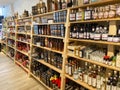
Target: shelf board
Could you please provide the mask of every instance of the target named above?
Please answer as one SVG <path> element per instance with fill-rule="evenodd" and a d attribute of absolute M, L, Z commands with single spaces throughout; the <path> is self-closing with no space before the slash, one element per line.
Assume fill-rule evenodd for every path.
<path fill-rule="evenodd" d="M 11 20 L 7 21 L 8 23 L 11 22 L 15 22 L 15 20 Z"/>
<path fill-rule="evenodd" d="M 54 13 L 52 12 L 47 12 L 47 13 L 35 15 L 33 15 L 33 18 L 44 16 L 50 15 Z"/>
<path fill-rule="evenodd" d="M 32 35 L 30 33 L 20 32 L 16 32 L 16 34 L 21 34 L 28 35 Z"/>
<path fill-rule="evenodd" d="M 32 44 L 34 46 L 40 48 L 51 51 L 61 54 L 63 54 L 63 52 L 51 49 L 52 48 L 42 47 L 44 46 L 39 46 Z"/>
<path fill-rule="evenodd" d="M 6 42 L 2 41 L 3 44 L 6 44 Z"/>
<path fill-rule="evenodd" d="M 105 1 L 101 0 L 103 1 L 94 2 L 89 4 L 85 4 L 74 7 L 69 8 L 72 9 L 82 8 L 91 7 L 92 6 L 93 7 L 98 6 L 96 7 L 100 6 L 112 4 L 119 3 L 120 1 L 120 0 L 103 0 Z"/>
<path fill-rule="evenodd" d="M 90 59 L 80 58 L 74 55 L 70 54 L 67 55 L 70 57 L 72 57 L 86 62 L 90 62 L 90 63 L 98 65 L 106 68 L 118 71 L 120 71 L 120 68 L 113 66 L 107 65 L 103 63 L 91 60 Z"/>
<path fill-rule="evenodd" d="M 12 60 L 14 60 L 14 57 L 12 57 L 8 54 L 6 55 Z"/>
<path fill-rule="evenodd" d="M 113 42 L 103 41 L 93 40 L 89 40 L 81 39 L 77 39 L 69 38 L 70 41 L 77 41 L 90 43 L 97 43 L 102 44 L 115 45 L 117 46 L 120 45 L 120 43 L 115 42 L 117 43 Z"/>
<path fill-rule="evenodd" d="M 60 39 L 64 39 L 64 37 L 55 36 L 47 35 L 38 35 L 40 34 L 36 35 L 38 34 L 33 34 L 33 36 L 45 37 L 52 38 Z"/>
<path fill-rule="evenodd" d="M 16 40 L 16 41 L 27 44 L 31 44 L 29 43 L 24 41 Z"/>
<path fill-rule="evenodd" d="M 20 61 L 15 60 L 15 64 L 16 63 L 22 67 L 25 71 L 29 72 L 29 69 L 28 69 L 19 62 Z"/>
<path fill-rule="evenodd" d="M 43 60 L 36 60 L 35 58 L 35 60 L 48 67 L 52 69 L 61 74 L 62 72 L 63 71 L 59 69 L 52 65 L 48 63 Z"/>
<path fill-rule="evenodd" d="M 10 45 L 6 45 L 9 47 L 13 49 L 15 49 L 15 47 Z"/>
<path fill-rule="evenodd" d="M 22 26 L 26 27 L 27 26 L 31 26 L 31 24 L 29 25 L 15 25 L 18 27 L 22 27 Z"/>
<path fill-rule="evenodd" d="M 51 90 L 53 90 L 45 84 L 37 77 L 32 73 L 30 73 L 33 77 L 43 85 L 46 89 Z"/>
<path fill-rule="evenodd" d="M 33 17 L 31 16 L 27 17 L 19 18 L 17 20 L 29 19 L 31 19 Z"/>
<path fill-rule="evenodd" d="M 65 75 L 66 77 L 75 82 L 86 88 L 90 90 L 96 90 L 96 88 L 94 88 L 86 83 L 83 82 L 79 80 L 76 80 L 72 77 L 66 74 Z"/>
<path fill-rule="evenodd" d="M 55 23 L 36 23 L 32 25 L 54 25 L 65 24 L 65 22 L 57 22 Z"/>
<path fill-rule="evenodd" d="M 15 28 L 17 26 L 15 25 L 10 25 L 12 26 L 8 26 L 8 28 Z"/>
<path fill-rule="evenodd" d="M 5 50 L 2 49 L 2 52 L 6 55 L 7 55 Z"/>
<path fill-rule="evenodd" d="M 7 38 L 15 41 L 15 39 L 10 37 L 7 37 Z"/>
<path fill-rule="evenodd" d="M 28 56 L 28 53 L 21 51 L 17 49 L 16 48 L 17 51 L 27 56 Z"/>
<path fill-rule="evenodd" d="M 91 20 L 84 20 L 78 21 L 74 21 L 72 22 L 71 20 L 70 24 L 83 23 L 89 23 L 98 22 L 102 22 L 115 21 L 119 21 L 120 19 L 120 18 L 112 18 L 110 19 L 103 19 Z"/>

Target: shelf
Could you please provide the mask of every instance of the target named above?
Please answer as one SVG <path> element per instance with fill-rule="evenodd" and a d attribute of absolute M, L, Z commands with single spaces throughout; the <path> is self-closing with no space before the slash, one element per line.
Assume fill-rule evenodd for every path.
<path fill-rule="evenodd" d="M 20 61 L 15 60 L 15 64 L 16 63 L 24 69 L 25 71 L 29 72 L 29 69 L 28 69 L 19 62 Z"/>
<path fill-rule="evenodd" d="M 6 55 L 6 51 L 2 49 L 1 51 Z"/>
<path fill-rule="evenodd" d="M 3 44 L 6 44 L 6 42 L 2 41 Z"/>
<path fill-rule="evenodd" d="M 116 2 L 116 4 L 120 2 L 120 0 L 106 0 L 102 1 L 104 0 L 96 2 L 95 2 L 88 4 L 81 5 L 74 7 L 69 8 L 71 9 L 84 8 L 92 6 L 94 7 L 95 6 L 99 7 L 98 6 L 108 5 L 111 4 L 115 4 Z"/>
<path fill-rule="evenodd" d="M 31 44 L 29 43 L 24 41 L 16 40 L 16 41 L 27 44 Z"/>
<path fill-rule="evenodd" d="M 17 34 L 21 34 L 28 35 L 32 35 L 30 33 L 20 32 L 15 33 Z"/>
<path fill-rule="evenodd" d="M 36 35 L 38 34 L 33 34 L 33 36 L 45 37 L 52 38 L 60 39 L 64 39 L 64 37 L 55 36 L 45 35 L 38 35 L 40 34 Z"/>
<path fill-rule="evenodd" d="M 22 27 L 22 26 L 26 27 L 27 26 L 31 26 L 31 24 L 29 25 L 15 25 L 18 27 Z"/>
<path fill-rule="evenodd" d="M 13 49 L 15 49 L 15 47 L 10 45 L 6 45 L 9 47 Z"/>
<path fill-rule="evenodd" d="M 76 56 L 69 54 L 67 55 L 70 57 L 72 57 L 80 60 L 94 64 L 104 67 L 110 69 L 117 71 L 120 71 L 120 68 L 113 66 L 107 65 L 103 63 L 91 60 L 90 59 L 80 58 Z"/>
<path fill-rule="evenodd" d="M 9 22 L 15 22 L 15 20 L 8 20 L 10 21 L 6 21 Z"/>
<path fill-rule="evenodd" d="M 62 72 L 63 71 L 59 69 L 52 65 L 48 63 L 43 60 L 36 60 L 35 58 L 35 60 L 48 67 L 52 69 L 61 74 Z"/>
<path fill-rule="evenodd" d="M 53 14 L 53 12 L 47 12 L 47 13 L 35 15 L 33 15 L 33 18 L 44 16 Z"/>
<path fill-rule="evenodd" d="M 77 39 L 69 38 L 69 40 L 73 41 L 77 41 L 89 43 L 97 43 L 102 44 L 115 45 L 117 46 L 120 45 L 120 43 L 115 42 L 117 43 L 113 42 L 103 41 L 93 40 L 89 40 L 81 39 Z"/>
<path fill-rule="evenodd" d="M 67 22 L 57 22 L 55 23 L 36 23 L 32 25 L 54 25 L 65 24 Z"/>
<path fill-rule="evenodd" d="M 51 49 L 52 48 L 42 47 L 44 46 L 39 46 L 32 44 L 34 46 L 40 48 L 51 51 L 61 54 L 63 54 L 63 52 Z"/>
<path fill-rule="evenodd" d="M 77 83 L 86 88 L 90 90 L 96 90 L 96 88 L 92 88 L 94 87 L 88 85 L 88 84 L 83 82 L 79 80 L 76 80 L 72 77 L 66 74 L 65 76 L 71 80 Z"/>
<path fill-rule="evenodd" d="M 45 84 L 37 77 L 32 73 L 29 73 L 37 80 L 45 87 L 49 90 L 53 90 Z"/>
<path fill-rule="evenodd" d="M 8 54 L 6 55 L 12 60 L 14 60 L 14 57 L 12 57 Z"/>
<path fill-rule="evenodd" d="M 15 39 L 10 37 L 7 37 L 7 38 L 15 41 Z"/>
<path fill-rule="evenodd" d="M 76 21 L 70 22 L 70 24 L 83 23 L 89 23 L 98 22 L 102 22 L 115 21 L 119 21 L 120 19 L 120 18 L 112 18 L 110 19 L 103 19 L 91 20 L 86 20 Z"/>
<path fill-rule="evenodd" d="M 17 51 L 27 56 L 28 56 L 28 53 L 21 51 L 17 49 Z"/>
<path fill-rule="evenodd" d="M 29 19 L 31 19 L 33 17 L 31 16 L 27 17 L 19 18 L 17 20 Z"/>

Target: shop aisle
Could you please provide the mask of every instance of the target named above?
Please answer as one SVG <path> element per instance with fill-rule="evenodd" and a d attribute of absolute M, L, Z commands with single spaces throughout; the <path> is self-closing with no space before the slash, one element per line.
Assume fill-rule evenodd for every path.
<path fill-rule="evenodd" d="M 13 63 L 13 61 L 7 57 L 2 53 L 0 51 L 0 90 L 46 90 L 41 84 L 34 79 L 33 78 L 29 78 L 26 72 L 21 68 Z"/>

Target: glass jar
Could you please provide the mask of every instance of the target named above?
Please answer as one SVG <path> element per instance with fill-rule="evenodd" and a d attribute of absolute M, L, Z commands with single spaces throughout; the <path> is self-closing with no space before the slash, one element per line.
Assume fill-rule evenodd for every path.
<path fill-rule="evenodd" d="M 110 7 L 109 16 L 109 18 L 114 18 L 116 15 L 116 7 L 117 6 L 113 5 L 108 6 Z"/>
<path fill-rule="evenodd" d="M 111 42 L 113 41 L 113 35 L 108 35 L 108 41 Z"/>
<path fill-rule="evenodd" d="M 113 37 L 113 42 L 119 42 L 120 41 L 120 37 L 116 35 Z"/>

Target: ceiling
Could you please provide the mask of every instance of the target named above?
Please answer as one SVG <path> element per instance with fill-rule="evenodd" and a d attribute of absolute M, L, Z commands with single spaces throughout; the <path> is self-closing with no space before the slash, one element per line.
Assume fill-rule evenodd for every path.
<path fill-rule="evenodd" d="M 0 0 L 0 6 L 3 6 L 7 4 L 13 3 L 15 0 Z"/>

